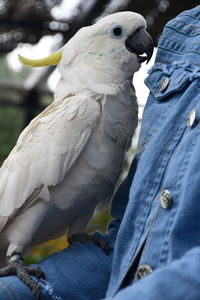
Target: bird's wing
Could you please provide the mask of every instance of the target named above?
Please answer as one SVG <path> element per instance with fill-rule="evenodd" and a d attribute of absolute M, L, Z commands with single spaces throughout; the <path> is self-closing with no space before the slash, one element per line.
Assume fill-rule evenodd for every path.
<path fill-rule="evenodd" d="M 54 102 L 49 106 L 31 122 L 21 134 L 16 145 L 0 169 L 0 229 L 4 226 L 8 217 L 15 213 L 18 208 L 26 206 L 28 201 L 35 201 L 38 197 L 33 196 L 39 192 L 40 198 L 49 201 L 50 197 L 48 190 L 48 186 L 56 185 L 57 183 L 61 182 L 64 176 L 74 163 L 86 144 L 97 121 L 101 111 L 99 103 L 93 96 L 85 96 L 73 95 L 61 101 Z"/>

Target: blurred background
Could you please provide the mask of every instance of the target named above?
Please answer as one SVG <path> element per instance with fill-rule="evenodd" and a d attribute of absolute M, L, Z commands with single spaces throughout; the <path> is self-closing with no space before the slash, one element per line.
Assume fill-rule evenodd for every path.
<path fill-rule="evenodd" d="M 110 0 L 15 0 L 0 0 L 0 118 L 0 167 L 14 145 L 20 133 L 27 124 L 42 110 L 53 101 L 53 95 L 59 75 L 54 67 L 50 67 L 34 69 L 27 68 L 22 66 L 17 59 L 18 53 L 31 58 L 40 58 L 58 49 L 70 39 L 76 32 L 80 28 L 94 23 L 98 18 L 114 12 L 126 10 L 138 12 L 144 16 L 148 25 L 148 30 L 153 38 L 156 47 L 159 37 L 166 22 L 184 10 L 189 9 L 199 4 L 199 0 Z M 27 258 L 27 262 L 36 262 L 53 252 L 61 249 L 67 246 L 66 237 L 61 238 L 42 245 L 33 250 Z M 147 88 L 142 84 L 147 72 L 153 63 L 156 51 L 149 64 L 144 66 L 136 75 L 134 79 L 134 83 L 140 108 L 139 114 L 140 122 L 148 92 Z M 86 231 L 91 232 L 98 230 L 105 231 L 108 222 L 110 218 L 108 209 L 107 209 L 93 217 Z M 136 147 L 140 123 L 133 141 L 133 147 L 127 156 L 125 168 L 123 176 L 127 170 Z"/>

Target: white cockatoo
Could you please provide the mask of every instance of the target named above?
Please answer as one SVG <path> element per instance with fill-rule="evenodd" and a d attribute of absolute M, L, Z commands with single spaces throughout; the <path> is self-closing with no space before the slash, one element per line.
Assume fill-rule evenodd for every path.
<path fill-rule="evenodd" d="M 0 257 L 2 265 L 7 262 L 6 266 L 0 270 L 0 276 L 16 273 L 32 290 L 37 297 L 40 289 L 29 275 L 44 276 L 38 267 L 32 268 L 24 265 L 22 257 L 34 246 L 62 235 L 67 231 L 69 237 L 83 232 L 99 203 L 111 199 L 118 179 L 122 170 L 125 153 L 128 149 L 137 124 L 137 103 L 132 81 L 134 72 L 138 71 L 142 62 L 151 58 L 153 50 L 152 39 L 146 31 L 146 23 L 142 15 L 132 12 L 120 12 L 105 17 L 93 25 L 80 29 L 71 40 L 58 51 L 44 59 L 32 60 L 19 56 L 22 63 L 33 67 L 37 67 L 58 64 L 59 71 L 61 76 L 56 89 L 53 103 L 35 118 L 30 123 L 21 134 L 14 148 L 0 169 Z"/>

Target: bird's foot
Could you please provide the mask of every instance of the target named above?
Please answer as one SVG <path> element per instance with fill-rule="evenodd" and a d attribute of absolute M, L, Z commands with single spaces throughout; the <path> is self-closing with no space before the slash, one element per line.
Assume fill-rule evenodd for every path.
<path fill-rule="evenodd" d="M 16 255 L 16 253 L 11 256 L 7 258 L 7 266 L 3 268 L 0 269 L 0 277 L 2 276 L 17 275 L 19 279 L 25 283 L 31 290 L 36 299 L 39 299 L 40 293 L 40 287 L 31 277 L 31 275 L 41 278 L 44 278 L 44 274 L 42 270 L 41 270 L 39 266 L 26 266 L 23 259 L 21 255 L 17 253 Z"/>
<path fill-rule="evenodd" d="M 91 235 L 87 233 L 77 233 L 79 234 L 75 234 L 70 237 L 68 237 L 68 241 L 70 244 L 70 245 L 74 243 L 75 242 L 84 243 L 88 243 L 86 242 L 92 243 L 98 246 L 99 247 L 108 255 L 109 251 L 109 248 L 107 244 L 105 239 Z"/>

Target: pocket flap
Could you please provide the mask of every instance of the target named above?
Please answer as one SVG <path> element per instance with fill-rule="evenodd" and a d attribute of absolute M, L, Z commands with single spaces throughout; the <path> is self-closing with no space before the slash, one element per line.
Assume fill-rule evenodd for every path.
<path fill-rule="evenodd" d="M 150 90 L 150 91 L 153 95 L 153 96 L 159 100 L 161 100 L 175 92 L 180 91 L 190 80 L 191 72 L 189 72 L 184 68 L 180 66 L 170 65 L 172 66 L 167 66 L 163 64 L 157 64 L 152 68 L 151 68 L 149 72 L 149 76 L 146 78 L 145 83 Z"/>

